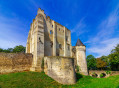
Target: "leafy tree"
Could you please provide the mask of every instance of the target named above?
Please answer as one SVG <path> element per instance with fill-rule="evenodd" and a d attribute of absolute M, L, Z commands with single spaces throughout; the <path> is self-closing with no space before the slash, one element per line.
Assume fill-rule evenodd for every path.
<path fill-rule="evenodd" d="M 119 70 L 119 53 L 113 53 L 109 55 L 109 59 L 111 68 L 113 70 Z"/>
<path fill-rule="evenodd" d="M 0 52 L 3 52 L 3 50 L 4 49 L 0 48 Z"/>
<path fill-rule="evenodd" d="M 96 58 L 92 55 L 88 55 L 86 59 L 87 59 L 87 66 L 89 70 L 92 69 L 90 70 L 95 70 L 96 68 Z"/>
<path fill-rule="evenodd" d="M 25 52 L 25 47 L 21 45 L 17 46 L 13 49 L 13 51 L 14 53 L 19 52 Z"/>
<path fill-rule="evenodd" d="M 114 48 L 116 49 L 112 49 L 111 53 L 119 53 L 119 44 L 116 44 L 118 45 Z"/>
<path fill-rule="evenodd" d="M 106 62 L 106 68 L 104 68 L 109 70 L 110 69 L 110 65 L 108 56 L 101 56 L 100 59 L 105 62 Z"/>
<path fill-rule="evenodd" d="M 107 66 L 107 63 L 104 61 L 100 59 L 102 58 L 97 58 L 97 65 L 96 63 L 97 67 L 97 68 L 102 69 Z"/>
<path fill-rule="evenodd" d="M 108 56 L 109 58 L 110 65 L 112 70 L 119 70 L 119 44 L 115 47 L 116 48 L 112 50 L 110 55 Z"/>

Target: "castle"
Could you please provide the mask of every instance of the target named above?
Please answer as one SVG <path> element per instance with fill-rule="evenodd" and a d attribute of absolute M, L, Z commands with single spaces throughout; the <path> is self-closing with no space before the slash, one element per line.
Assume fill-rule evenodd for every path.
<path fill-rule="evenodd" d="M 51 19 L 49 18 L 51 17 L 45 15 L 44 10 L 41 10 L 39 7 L 37 14 L 37 15 L 33 21 L 30 26 L 30 30 L 28 36 L 26 48 L 26 53 L 32 53 L 33 55 L 33 61 L 32 66 L 30 70 L 33 71 L 41 71 L 42 69 L 41 65 L 42 63 L 42 59 L 46 56 L 55 56 L 70 57 L 74 58 L 75 67 L 78 66 L 79 66 L 79 72 L 85 75 L 88 75 L 87 64 L 86 60 L 86 56 L 85 51 L 86 53 L 86 47 L 80 40 L 79 38 L 77 41 L 76 46 L 72 46 L 71 43 L 71 31 L 64 26 L 58 23 Z"/>

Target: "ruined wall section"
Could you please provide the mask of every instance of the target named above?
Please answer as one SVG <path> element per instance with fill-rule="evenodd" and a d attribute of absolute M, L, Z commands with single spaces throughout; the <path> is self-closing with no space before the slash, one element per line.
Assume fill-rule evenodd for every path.
<path fill-rule="evenodd" d="M 57 56 L 64 56 L 64 30 L 63 26 L 56 22 L 57 27 L 56 30 L 56 37 L 57 35 L 56 39 L 57 37 L 56 42 L 56 50 Z"/>
<path fill-rule="evenodd" d="M 70 84 L 68 85 L 73 84 L 77 83 L 76 82 L 76 74 L 74 68 L 74 59 L 72 58 L 63 57 L 59 57 L 55 56 L 56 57 L 51 56 L 49 57 L 44 57 L 44 70 L 45 74 L 46 74 L 58 82 L 62 84 Z"/>
<path fill-rule="evenodd" d="M 66 45 L 65 47 L 66 51 L 65 49 L 66 55 L 67 57 L 71 57 L 72 56 L 71 51 L 72 53 L 71 49 L 72 51 L 71 40 L 71 34 L 70 29 L 69 31 L 66 27 L 65 30 L 66 35 L 65 33 L 66 36 L 65 37 Z"/>
<path fill-rule="evenodd" d="M 7 73 L 16 72 L 29 71 L 32 64 L 33 56 L 32 54 L 17 53 L 0 53 L 0 74 Z"/>
<path fill-rule="evenodd" d="M 44 38 L 45 36 L 44 41 L 45 39 L 44 44 L 44 52 L 45 50 L 44 55 L 47 56 L 53 56 L 53 21 L 49 18 L 51 17 L 47 16 L 46 21 L 44 25 L 44 30 L 45 28 L 44 33 Z"/>

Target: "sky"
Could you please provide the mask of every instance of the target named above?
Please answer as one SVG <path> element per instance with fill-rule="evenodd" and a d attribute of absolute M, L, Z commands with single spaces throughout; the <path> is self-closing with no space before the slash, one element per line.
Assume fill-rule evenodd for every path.
<path fill-rule="evenodd" d="M 111 50 L 118 44 L 119 44 L 119 0 L 0 0 L 0 48 L 6 49 L 15 47 L 17 45 L 21 45 L 26 46 L 26 43 L 30 26 L 30 25 L 37 14 L 38 7 L 44 10 L 45 14 L 51 18 L 51 19 L 67 27 L 70 31 L 71 29 L 71 36 L 72 46 L 75 46 L 76 42 L 78 38 L 86 45 L 86 55 L 90 55 L 91 54 L 95 56 L 95 57 L 99 57 L 103 55 L 107 55 L 110 54 Z"/>

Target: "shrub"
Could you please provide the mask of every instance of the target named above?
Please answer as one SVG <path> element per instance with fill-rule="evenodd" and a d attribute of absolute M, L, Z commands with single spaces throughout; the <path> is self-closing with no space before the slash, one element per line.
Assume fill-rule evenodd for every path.
<path fill-rule="evenodd" d="M 79 71 L 79 66 L 76 66 L 76 71 L 79 72 L 80 70 Z"/>
<path fill-rule="evenodd" d="M 94 72 L 93 71 L 92 77 L 97 77 L 97 74 Z"/>
<path fill-rule="evenodd" d="M 106 71 L 107 76 L 109 74 L 111 74 L 111 71 Z"/>
<path fill-rule="evenodd" d="M 104 74 L 101 73 L 100 76 L 100 78 L 104 77 Z"/>

